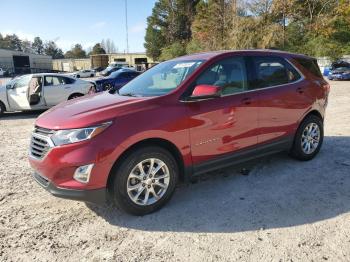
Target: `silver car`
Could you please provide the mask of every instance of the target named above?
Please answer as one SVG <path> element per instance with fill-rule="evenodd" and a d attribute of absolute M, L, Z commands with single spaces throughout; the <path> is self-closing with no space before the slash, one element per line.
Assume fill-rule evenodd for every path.
<path fill-rule="evenodd" d="M 0 87 L 0 115 L 6 111 L 21 111 L 46 109 L 56 105 L 62 102 L 88 94 L 92 89 L 93 84 L 83 80 L 77 79 L 59 74 L 54 74 L 46 73 L 44 74 L 34 74 L 26 75 L 13 79 L 4 86 Z"/>

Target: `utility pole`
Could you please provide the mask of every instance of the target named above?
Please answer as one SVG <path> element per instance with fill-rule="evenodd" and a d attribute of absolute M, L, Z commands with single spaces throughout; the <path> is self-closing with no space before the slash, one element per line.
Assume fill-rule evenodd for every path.
<path fill-rule="evenodd" d="M 286 12 L 285 1 L 283 1 L 283 49 L 285 49 L 285 38 L 286 22 L 286 14 L 285 14 Z"/>
<path fill-rule="evenodd" d="M 128 55 L 129 51 L 129 47 L 128 36 L 128 21 L 127 6 L 127 0 L 125 0 L 125 17 L 126 33 L 126 52 Z"/>

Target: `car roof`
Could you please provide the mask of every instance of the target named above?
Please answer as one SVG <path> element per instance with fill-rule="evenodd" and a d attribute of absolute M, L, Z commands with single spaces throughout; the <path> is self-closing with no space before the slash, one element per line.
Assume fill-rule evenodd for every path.
<path fill-rule="evenodd" d="M 34 77 L 35 76 L 56 76 L 71 77 L 62 73 L 36 73 L 34 74 L 30 74 Z"/>
<path fill-rule="evenodd" d="M 267 54 L 272 55 L 274 54 L 282 56 L 290 56 L 304 58 L 310 59 L 311 57 L 301 54 L 297 54 L 279 50 L 269 49 L 250 49 L 246 50 L 227 50 L 213 51 L 193 54 L 179 57 L 172 60 L 172 61 L 181 60 L 209 60 L 219 56 L 231 55 L 235 54 L 246 55 L 265 55 Z"/>

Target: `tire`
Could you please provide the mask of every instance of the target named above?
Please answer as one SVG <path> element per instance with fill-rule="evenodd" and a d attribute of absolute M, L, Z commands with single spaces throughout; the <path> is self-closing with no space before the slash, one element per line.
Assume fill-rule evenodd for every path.
<path fill-rule="evenodd" d="M 3 103 L 0 101 L 0 116 L 2 116 L 6 110 L 6 109 Z"/>
<path fill-rule="evenodd" d="M 94 77 L 94 74 L 91 74 L 90 77 Z"/>
<path fill-rule="evenodd" d="M 137 149 L 125 158 L 123 159 L 118 168 L 113 171 L 113 179 L 110 186 L 112 202 L 113 202 L 124 211 L 131 214 L 141 216 L 154 212 L 159 209 L 167 203 L 173 195 L 178 179 L 178 166 L 173 156 L 166 150 L 160 147 L 154 146 L 145 147 Z M 148 176 L 149 168 L 151 159 L 154 159 L 153 170 L 159 168 L 157 167 L 162 166 L 155 174 L 154 172 L 152 179 Z M 162 186 L 167 185 L 166 189 L 158 186 L 155 181 L 158 181 Z M 144 172 L 144 175 L 142 175 L 139 168 L 140 162 Z M 146 200 L 147 191 L 149 196 L 146 203 L 142 203 Z M 160 198 L 158 200 L 153 193 L 153 192 Z M 136 189 L 130 190 L 133 186 Z M 147 177 L 146 181 L 143 177 Z M 133 201 L 131 197 L 135 198 Z M 161 177 L 167 177 L 162 179 Z"/>
<path fill-rule="evenodd" d="M 307 161 L 313 159 L 318 153 L 322 145 L 324 136 L 323 123 L 322 119 L 320 117 L 313 115 L 308 115 L 303 121 L 300 125 L 296 133 L 293 144 L 290 154 L 292 157 L 302 161 Z M 310 129 L 311 134 L 308 133 Z M 310 143 L 310 146 L 306 145 Z"/>
<path fill-rule="evenodd" d="M 76 78 L 80 78 L 80 75 L 76 75 Z"/>

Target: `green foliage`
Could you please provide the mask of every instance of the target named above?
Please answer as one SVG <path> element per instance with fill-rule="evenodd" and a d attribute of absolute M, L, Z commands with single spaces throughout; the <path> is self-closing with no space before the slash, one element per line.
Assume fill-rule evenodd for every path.
<path fill-rule="evenodd" d="M 350 52 L 350 0 L 309 0 L 305 1 L 295 0 L 203 0 L 194 1 L 174 0 L 158 0 L 154 6 L 152 14 L 148 19 L 148 25 L 145 40 L 145 47 L 148 55 L 155 59 L 169 59 L 181 54 L 212 50 L 231 49 L 264 48 L 274 48 L 316 56 L 328 56 L 334 60 Z"/>
<path fill-rule="evenodd" d="M 161 52 L 160 60 L 162 61 L 172 59 L 172 58 L 181 56 L 186 54 L 186 49 L 184 45 L 178 42 L 176 42 L 164 48 L 163 48 Z"/>
<path fill-rule="evenodd" d="M 147 55 L 151 56 L 152 58 L 156 60 L 160 58 L 169 57 L 170 54 L 174 53 L 171 46 L 176 42 L 181 43 L 185 44 L 191 40 L 191 25 L 195 15 L 195 7 L 199 0 L 159 0 L 155 5 L 152 11 L 152 15 L 147 20 L 147 26 L 144 46 L 145 46 Z M 167 54 L 162 55 L 163 51 Z M 183 44 L 179 44 L 182 48 Z"/>
<path fill-rule="evenodd" d="M 6 35 L 5 37 L 1 37 L 0 40 L 0 48 L 8 49 L 18 51 L 22 51 L 22 42 L 15 33 L 11 35 Z"/>
<path fill-rule="evenodd" d="M 75 58 L 77 59 L 82 58 L 86 58 L 87 56 L 85 50 L 84 51 L 81 44 L 76 44 L 73 48 L 65 53 L 64 57 L 67 58 Z"/>
<path fill-rule="evenodd" d="M 91 53 L 92 55 L 101 54 L 106 54 L 106 52 L 104 48 L 103 49 L 100 43 L 98 43 L 94 45 L 92 50 Z"/>
<path fill-rule="evenodd" d="M 57 59 L 64 58 L 63 51 L 59 48 L 57 46 L 54 41 L 49 41 L 45 43 L 44 48 L 44 54 L 47 55 L 51 56 L 53 59 Z"/>
<path fill-rule="evenodd" d="M 44 50 L 44 47 L 43 42 L 40 37 L 35 37 L 33 43 L 32 42 L 32 47 L 33 51 L 37 54 L 43 54 Z"/>

